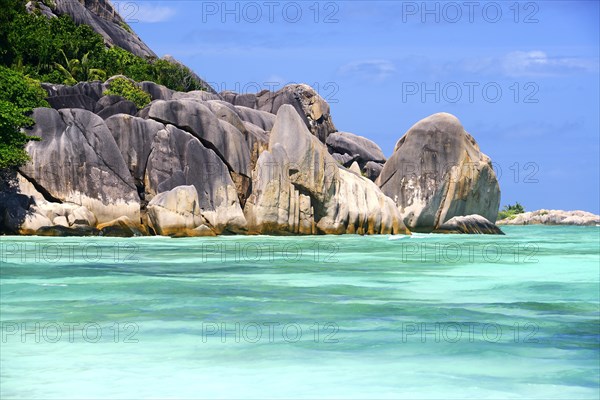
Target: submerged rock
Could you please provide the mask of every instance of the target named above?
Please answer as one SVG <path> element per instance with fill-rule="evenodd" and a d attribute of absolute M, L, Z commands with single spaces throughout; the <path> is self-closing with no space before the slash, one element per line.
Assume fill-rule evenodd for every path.
<path fill-rule="evenodd" d="M 115 237 L 128 237 L 147 236 L 148 232 L 146 228 L 138 222 L 133 221 L 126 217 L 121 217 L 114 220 L 98 225 L 97 228 L 100 232 L 100 236 Z"/>
<path fill-rule="evenodd" d="M 504 233 L 497 226 L 481 216 L 477 215 L 470 215 L 466 216 L 456 216 L 445 222 L 433 231 L 433 233 L 456 234 L 496 234 L 503 235 Z"/>

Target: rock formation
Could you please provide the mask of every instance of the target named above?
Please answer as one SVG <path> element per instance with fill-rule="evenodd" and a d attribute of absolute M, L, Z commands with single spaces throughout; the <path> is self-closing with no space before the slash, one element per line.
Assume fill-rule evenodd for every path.
<path fill-rule="evenodd" d="M 314 89 L 307 85 L 303 84 L 290 84 L 275 92 L 264 90 L 256 94 L 245 94 L 239 95 L 232 92 L 225 92 L 221 93 L 222 98 L 234 105 L 265 111 L 276 115 L 281 106 L 286 104 L 293 106 L 304 122 L 312 134 L 318 138 L 321 142 L 325 143 L 330 133 L 337 131 L 331 118 L 329 105 Z"/>
<path fill-rule="evenodd" d="M 361 173 L 373 181 L 375 181 L 382 169 L 386 159 L 380 147 L 372 141 L 364 137 L 345 132 L 336 132 L 329 135 L 326 142 L 330 153 L 343 165 L 349 167 L 352 163 L 357 162 Z"/>
<path fill-rule="evenodd" d="M 600 216 L 592 213 L 578 210 L 576 211 L 550 210 L 544 209 L 540 210 L 518 214 L 512 218 L 508 218 L 497 221 L 497 225 L 537 225 L 541 224 L 548 225 L 567 225 L 590 226 L 598 226 L 600 223 Z"/>
<path fill-rule="evenodd" d="M 406 233 L 407 231 L 400 219 L 400 214 L 391 200 L 385 196 L 371 181 L 341 167 L 328 152 L 326 147 L 309 131 L 301 117 L 291 105 L 282 105 L 278 110 L 276 122 L 270 134 L 268 151 L 263 152 L 260 156 L 254 174 L 254 187 L 245 209 L 250 231 L 260 233 L 282 234 L 287 233 L 311 234 L 315 233 L 332 234 L 355 233 L 361 234 L 394 233 Z"/>
<path fill-rule="evenodd" d="M 128 26 L 126 22 L 117 12 L 109 1 L 103 0 L 87 0 L 83 1 L 75 0 L 54 0 L 52 9 L 41 2 L 29 2 L 27 5 L 28 10 L 32 11 L 34 7 L 39 7 L 42 14 L 48 17 L 55 17 L 59 15 L 69 15 L 76 24 L 85 24 L 89 26 L 102 36 L 108 45 L 116 45 L 132 53 L 141 57 L 156 57 L 156 55 Z M 132 12 L 136 7 L 132 5 Z"/>
<path fill-rule="evenodd" d="M 43 194 L 46 200 L 59 203 L 66 202 L 83 206 L 92 212 L 100 224 L 124 216 L 136 221 L 140 219 L 140 200 L 132 177 L 110 132 L 100 117 L 87 110 L 77 109 L 63 109 L 59 111 L 48 108 L 39 108 L 34 110 L 33 119 L 37 122 L 29 134 L 39 137 L 41 141 L 30 141 L 26 148 L 31 157 L 31 161 L 20 169 L 21 174 Z"/>
<path fill-rule="evenodd" d="M 43 83 L 51 108 L 35 108 L 32 117 L 36 124 L 28 132 L 41 140 L 28 142 L 26 149 L 32 160 L 0 183 L 0 234 L 139 236 L 143 235 L 208 236 L 227 234 L 276 234 L 285 235 L 410 233 L 407 227 L 417 232 L 474 233 L 501 233 L 493 224 L 498 211 L 500 190 L 489 160 L 454 116 L 441 112 L 418 122 L 399 140 L 391 158 L 387 161 L 378 145 L 366 138 L 335 129 L 328 104 L 310 85 L 290 84 L 274 92 L 266 90 L 255 93 L 216 92 L 203 80 L 192 72 L 188 78 L 200 83 L 206 90 L 178 92 L 150 81 L 135 84 L 150 95 L 152 102 L 141 110 L 124 97 L 105 94 L 112 77 L 105 82 L 82 82 L 72 86 Z M 156 57 L 107 0 L 54 0 L 28 3 L 27 9 L 50 18 L 67 14 L 78 24 L 86 24 L 102 35 L 107 46 L 118 46 L 140 57 Z M 540 216 L 519 217 L 507 223 L 522 221 L 558 221 L 558 217 Z M 593 218 L 577 214 L 559 220 L 587 225 Z M 166 56 L 168 62 L 180 64 L 176 59 Z"/>
<path fill-rule="evenodd" d="M 458 119 L 450 114 L 438 113 L 417 122 L 397 143 L 393 154 L 385 164 L 376 182 L 385 194 L 394 200 L 402 215 L 404 223 L 410 230 L 418 232 L 431 232 L 453 217 L 477 214 L 492 222 L 496 221 L 500 198 L 500 189 L 489 158 L 481 152 L 473 137 L 466 132 Z"/>
<path fill-rule="evenodd" d="M 3 231 L 24 234 L 134 236 L 152 234 L 179 236 L 208 236 L 224 234 L 353 234 L 409 233 L 406 225 L 417 231 L 440 231 L 493 233 L 477 219 L 442 224 L 455 216 L 477 214 L 494 221 L 498 205 L 499 189 L 489 161 L 456 119 L 448 114 L 437 114 L 416 124 L 399 142 L 393 156 L 386 161 L 380 148 L 370 140 L 353 134 L 335 131 L 325 102 L 306 85 L 293 85 L 274 93 L 259 93 L 253 97 L 226 93 L 219 95 L 203 92 L 179 93 L 150 82 L 137 84 L 155 100 L 139 112 L 122 97 L 103 95 L 108 82 L 87 82 L 72 86 L 44 84 L 52 108 L 37 108 L 32 116 L 36 123 L 30 133 L 42 139 L 28 143 L 26 148 L 32 160 L 18 171 L 18 193 L 2 192 L 5 208 L 0 207 L 0 227 Z M 405 163 L 422 165 L 424 170 L 403 176 Z M 451 167 L 441 176 L 428 173 L 442 165 Z"/>
<path fill-rule="evenodd" d="M 495 225 L 480 215 L 470 215 L 466 216 L 456 216 L 445 222 L 435 229 L 432 233 L 457 234 L 503 234 L 503 232 Z"/>

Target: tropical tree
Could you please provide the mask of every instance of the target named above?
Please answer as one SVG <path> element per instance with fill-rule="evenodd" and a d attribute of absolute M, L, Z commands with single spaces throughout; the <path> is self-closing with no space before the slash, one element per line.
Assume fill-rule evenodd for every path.
<path fill-rule="evenodd" d="M 56 68 L 64 75 L 64 84 L 73 85 L 80 81 L 106 80 L 106 72 L 98 68 L 91 68 L 89 58 L 89 52 L 84 55 L 81 60 L 75 59 L 68 59 L 68 58 L 62 49 L 60 51 L 64 59 L 64 65 L 57 63 L 55 63 Z"/>

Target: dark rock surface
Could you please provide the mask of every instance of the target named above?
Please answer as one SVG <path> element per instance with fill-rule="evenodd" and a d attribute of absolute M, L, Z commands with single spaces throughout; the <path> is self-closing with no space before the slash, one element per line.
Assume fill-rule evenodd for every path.
<path fill-rule="evenodd" d="M 504 233 L 497 226 L 481 216 L 474 214 L 475 215 L 461 216 L 456 216 L 445 222 L 435 229 L 432 233 L 455 234 L 492 234 L 503 235 Z"/>

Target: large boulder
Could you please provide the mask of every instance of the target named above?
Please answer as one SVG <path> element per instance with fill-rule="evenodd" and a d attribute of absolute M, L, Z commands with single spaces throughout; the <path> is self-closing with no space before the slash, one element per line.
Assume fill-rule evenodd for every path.
<path fill-rule="evenodd" d="M 99 115 L 101 118 L 106 119 L 114 115 L 118 114 L 122 114 L 135 115 L 137 112 L 137 108 L 135 104 L 131 101 L 127 100 L 121 96 L 113 95 L 109 95 L 101 97 L 96 104 L 95 113 Z"/>
<path fill-rule="evenodd" d="M 3 178 L 9 178 L 0 192 L 0 232 L 4 233 L 29 235 L 36 234 L 41 234 L 40 231 L 47 228 L 68 228 L 74 236 L 78 231 L 82 235 L 94 234 L 97 218 L 85 207 L 71 203 L 65 203 L 50 202 L 45 199 L 43 194 L 38 191 L 31 182 L 22 175 L 13 171 Z M 50 231 L 45 232 L 47 236 Z"/>
<path fill-rule="evenodd" d="M 101 81 L 94 81 L 92 82 L 80 82 L 72 86 L 60 84 L 42 83 L 41 85 L 43 89 L 45 89 L 49 97 L 68 96 L 84 96 L 90 99 L 94 102 L 97 102 L 102 96 L 106 86 Z M 62 108 L 86 108 L 84 107 L 59 107 Z"/>
<path fill-rule="evenodd" d="M 148 117 L 166 124 L 171 124 L 191 133 L 200 140 L 207 147 L 213 150 L 233 172 L 249 177 L 251 173 L 250 168 L 250 153 L 243 134 L 236 129 L 232 129 L 228 126 L 224 126 L 211 110 L 201 102 L 188 99 L 183 100 L 161 101 L 154 101 L 148 108 Z"/>
<path fill-rule="evenodd" d="M 399 140 L 392 156 L 385 164 L 376 182 L 385 194 L 394 200 L 402 215 L 405 224 L 410 230 L 418 232 L 431 232 L 453 217 L 477 214 L 492 222 L 496 221 L 500 198 L 500 188 L 489 157 L 482 153 L 473 137 L 466 132 L 458 119 L 451 114 L 438 113 L 419 121 Z"/>
<path fill-rule="evenodd" d="M 140 194 L 144 193 L 146 170 L 148 159 L 153 149 L 152 146 L 154 139 L 158 131 L 165 129 L 163 124 L 153 120 L 149 120 L 123 114 L 117 114 L 105 120 L 107 126 L 111 132 L 125 162 L 134 180 Z"/>
<path fill-rule="evenodd" d="M 158 194 L 169 191 L 179 186 L 186 186 L 193 185 L 197 191 L 202 215 L 208 222 L 215 233 L 220 234 L 224 232 L 243 233 L 246 228 L 246 221 L 239 200 L 235 185 L 226 166 L 213 150 L 207 148 L 193 135 L 170 125 L 155 133 L 151 146 L 151 151 L 147 161 L 144 182 L 146 194 L 146 200 L 150 201 Z"/>
<path fill-rule="evenodd" d="M 455 234 L 496 234 L 503 235 L 504 233 L 497 226 L 481 216 L 477 215 L 470 215 L 466 216 L 456 216 L 445 222 L 435 229 L 432 233 Z"/>
<path fill-rule="evenodd" d="M 148 206 L 149 224 L 156 234 L 166 236 L 215 236 L 214 231 L 209 228 L 203 218 L 197 191 L 194 186 L 179 186 L 169 191 L 161 193 L 152 199 Z"/>
<path fill-rule="evenodd" d="M 335 132 L 328 135 L 326 143 L 331 153 L 346 154 L 352 156 L 357 155 L 356 159 L 362 168 L 367 162 L 371 161 L 379 163 L 385 163 L 386 159 L 380 147 L 375 143 L 367 138 L 346 132 Z"/>
<path fill-rule="evenodd" d="M 250 233 L 271 234 L 317 234 L 316 227 L 314 220 L 314 210 L 311 204 L 310 197 L 299 192 L 289 180 L 289 170 L 285 167 L 290 164 L 282 144 L 275 143 L 269 151 L 265 151 L 260 155 L 253 176 L 253 192 L 246 203 L 245 211 L 248 221 L 248 225 Z"/>
<path fill-rule="evenodd" d="M 142 81 L 137 84 L 141 89 L 150 95 L 152 100 L 171 100 L 173 95 L 175 91 L 172 90 L 162 85 L 153 82 L 147 81 Z"/>
<path fill-rule="evenodd" d="M 245 94 L 239 95 L 232 92 L 223 92 L 221 95 L 223 99 L 236 106 L 246 107 L 268 112 L 272 114 L 277 114 L 281 106 L 286 105 L 290 105 L 296 110 L 311 133 L 318 138 L 323 143 L 325 143 L 329 134 L 337 131 L 331 118 L 329 104 L 311 87 L 305 84 L 290 84 L 275 92 L 264 90 L 255 94 Z M 270 130 L 269 125 L 264 125 L 253 118 L 260 117 L 257 115 L 252 115 L 246 110 L 242 110 L 240 115 L 242 119 L 260 126 L 266 130 Z"/>
<path fill-rule="evenodd" d="M 246 224 L 236 186 L 233 177 L 237 177 L 239 185 L 249 184 L 249 177 L 245 182 L 242 176 L 229 171 L 227 167 L 214 151 L 205 147 L 200 140 L 189 133 L 169 124 L 165 125 L 154 120 L 124 115 L 117 115 L 107 119 L 106 122 L 113 135 L 123 157 L 135 182 L 144 206 L 162 193 L 171 191 L 177 187 L 193 185 L 202 215 L 214 233 L 233 232 L 244 232 Z M 143 216 L 147 224 L 152 227 L 148 208 Z M 223 120 L 216 124 L 227 124 Z"/>
<path fill-rule="evenodd" d="M 276 116 L 268 112 L 264 111 L 257 110 L 246 107 L 240 106 L 235 106 L 235 109 L 242 121 L 249 122 L 259 127 L 265 131 L 270 131 L 275 123 Z"/>
<path fill-rule="evenodd" d="M 376 181 L 379 176 L 380 175 L 384 165 L 376 162 L 370 161 L 365 164 L 365 165 L 363 169 L 363 172 L 367 178 L 368 178 L 372 181 Z"/>
<path fill-rule="evenodd" d="M 137 222 L 140 218 L 140 201 L 134 181 L 108 128 L 101 118 L 89 111 L 78 109 L 65 109 L 58 111 L 48 108 L 36 108 L 32 116 L 36 123 L 28 134 L 40 137 L 41 141 L 30 141 L 25 148 L 32 160 L 19 170 L 44 196 L 48 201 L 73 203 L 85 207 L 93 213 L 100 224 L 125 216 Z"/>
<path fill-rule="evenodd" d="M 401 221 L 399 212 L 392 201 L 383 194 L 374 183 L 359 175 L 340 167 L 327 150 L 326 146 L 322 143 L 309 131 L 301 117 L 293 107 L 287 104 L 280 107 L 274 127 L 270 134 L 269 149 L 261 154 L 257 164 L 252 194 L 248 200 L 245 210 L 250 229 L 265 233 L 311 233 L 334 234 L 354 233 L 363 234 L 392 233 L 408 233 Z"/>

